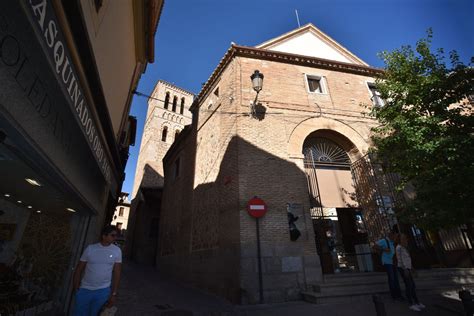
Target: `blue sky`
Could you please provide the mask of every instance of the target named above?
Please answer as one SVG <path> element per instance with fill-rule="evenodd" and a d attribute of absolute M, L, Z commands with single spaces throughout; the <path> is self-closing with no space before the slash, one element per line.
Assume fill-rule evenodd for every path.
<path fill-rule="evenodd" d="M 295 13 L 297 9 L 301 25 L 311 23 L 348 49 L 371 66 L 384 67 L 376 53 L 384 50 L 391 51 L 404 45 L 414 45 L 417 40 L 425 36 L 427 28 L 431 27 L 434 32 L 433 47 L 443 47 L 446 52 L 456 49 L 466 64 L 474 54 L 474 1 L 470 0 L 166 0 L 155 39 L 155 62 L 148 66 L 140 81 L 137 90 L 149 95 L 160 78 L 197 94 L 229 47 L 231 42 L 246 46 L 253 46 L 292 30 L 298 27 Z M 126 169 L 126 177 L 122 191 L 132 192 L 136 164 L 147 107 L 147 98 L 135 96 L 132 103 L 131 115 L 138 117 L 138 124 L 136 145 L 130 148 L 130 156 Z"/>

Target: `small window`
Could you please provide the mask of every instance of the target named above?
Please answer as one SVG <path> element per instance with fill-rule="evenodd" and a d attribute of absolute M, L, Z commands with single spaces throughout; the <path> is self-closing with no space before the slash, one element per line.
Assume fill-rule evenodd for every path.
<path fill-rule="evenodd" d="M 219 97 L 219 87 L 217 87 L 214 91 L 214 95 L 218 97 Z"/>
<path fill-rule="evenodd" d="M 183 114 L 184 113 L 185 99 L 183 96 L 181 99 L 181 101 L 180 114 Z"/>
<path fill-rule="evenodd" d="M 123 216 L 124 214 L 124 207 L 120 207 L 119 210 L 119 216 Z"/>
<path fill-rule="evenodd" d="M 180 158 L 179 158 L 174 162 L 172 172 L 173 170 L 173 179 L 175 179 L 179 176 L 180 170 Z"/>
<path fill-rule="evenodd" d="M 166 142 L 167 136 L 168 128 L 169 127 L 165 126 L 162 131 L 162 141 L 165 142 Z"/>
<path fill-rule="evenodd" d="M 174 96 L 173 99 L 172 111 L 175 112 L 176 112 L 177 104 L 177 100 L 178 100 L 177 96 Z"/>
<path fill-rule="evenodd" d="M 179 129 L 178 131 L 177 129 L 175 132 L 175 141 L 180 133 Z"/>
<path fill-rule="evenodd" d="M 164 109 L 168 109 L 169 105 L 170 94 L 171 93 L 167 92 L 165 98 L 164 105 Z"/>
<path fill-rule="evenodd" d="M 376 106 L 381 107 L 385 105 L 385 103 L 381 96 L 380 92 L 377 89 L 375 84 L 373 83 L 368 82 L 367 84 L 371 94 L 371 99 L 374 106 Z"/>
<path fill-rule="evenodd" d="M 324 81 L 324 77 L 318 76 L 309 76 L 308 74 L 307 78 L 308 86 L 309 91 L 313 93 L 317 93 L 322 94 L 326 93 L 326 91 Z"/>
<path fill-rule="evenodd" d="M 116 225 L 117 230 L 121 231 L 123 223 L 117 222 Z"/>

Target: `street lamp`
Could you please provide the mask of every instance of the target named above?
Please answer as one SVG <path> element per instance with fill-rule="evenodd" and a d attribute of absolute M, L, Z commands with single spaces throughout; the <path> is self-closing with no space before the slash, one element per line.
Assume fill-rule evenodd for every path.
<path fill-rule="evenodd" d="M 257 92 L 257 96 L 262 89 L 263 85 L 263 81 L 264 75 L 257 70 L 255 70 L 253 74 L 250 77 L 252 81 L 252 85 L 253 89 Z"/>
<path fill-rule="evenodd" d="M 263 81 L 264 75 L 257 70 L 255 70 L 253 74 L 250 76 L 252 83 L 253 90 L 256 91 L 256 95 L 254 100 L 250 105 L 251 116 L 255 118 L 256 116 L 256 108 L 258 97 L 259 92 L 262 90 L 263 85 Z"/>

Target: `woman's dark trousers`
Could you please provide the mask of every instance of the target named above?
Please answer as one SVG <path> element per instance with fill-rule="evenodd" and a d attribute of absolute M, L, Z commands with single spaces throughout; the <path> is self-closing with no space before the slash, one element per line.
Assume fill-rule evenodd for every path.
<path fill-rule="evenodd" d="M 406 293 L 407 299 L 410 305 L 417 304 L 419 303 L 416 293 L 416 289 L 414 280 L 410 270 L 405 270 L 405 272 L 402 268 L 398 268 L 398 270 L 404 282 L 405 286 Z"/>

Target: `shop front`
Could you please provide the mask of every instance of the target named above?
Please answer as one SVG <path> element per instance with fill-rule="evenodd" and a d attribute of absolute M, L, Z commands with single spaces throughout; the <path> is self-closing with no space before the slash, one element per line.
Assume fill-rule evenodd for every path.
<path fill-rule="evenodd" d="M 70 48 L 51 2 L 43 1 L 9 1 L 0 3 L 0 222 L 0 314 L 5 315 L 27 312 L 31 315 L 69 314 L 72 294 L 71 281 L 73 269 L 85 245 L 97 238 L 109 210 L 113 210 L 121 181 L 120 168 L 110 151 L 103 128 L 98 117 L 88 84 L 77 61 L 78 57 Z"/>

